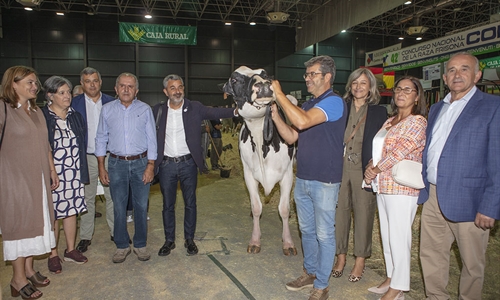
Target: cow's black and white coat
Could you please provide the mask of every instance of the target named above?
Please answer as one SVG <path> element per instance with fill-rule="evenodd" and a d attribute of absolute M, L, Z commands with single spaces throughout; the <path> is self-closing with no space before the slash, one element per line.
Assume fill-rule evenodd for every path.
<path fill-rule="evenodd" d="M 280 183 L 280 191 L 279 212 L 283 222 L 283 231 L 282 235 L 283 245 L 283 251 L 285 255 L 296 255 L 297 252 L 292 240 L 288 224 L 290 196 L 293 180 L 293 161 L 296 148 L 292 145 L 287 145 L 279 135 L 272 122 L 270 108 L 271 103 L 275 100 L 275 95 L 271 87 L 271 81 L 264 69 L 253 70 L 247 67 L 243 66 L 233 72 L 228 82 L 224 84 L 223 91 L 228 94 L 233 96 L 237 106 L 239 115 L 243 117 L 244 123 L 240 131 L 239 142 L 239 148 L 244 170 L 244 177 L 250 196 L 253 218 L 253 227 L 252 236 L 247 249 L 249 253 L 259 253 L 261 248 L 260 239 L 261 235 L 259 221 L 262 210 L 262 205 L 259 195 L 258 184 L 262 184 L 266 197 L 271 192 L 276 183 Z"/>

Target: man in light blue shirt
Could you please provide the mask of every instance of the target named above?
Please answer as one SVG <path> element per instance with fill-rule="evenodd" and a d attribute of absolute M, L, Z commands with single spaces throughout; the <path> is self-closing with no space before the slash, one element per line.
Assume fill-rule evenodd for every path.
<path fill-rule="evenodd" d="M 122 263 L 131 252 L 128 242 L 129 238 L 126 220 L 126 210 L 130 192 L 134 210 L 134 217 L 135 233 L 133 239 L 133 249 L 139 260 L 144 261 L 149 260 L 150 254 L 146 247 L 147 233 L 147 209 L 150 183 L 154 175 L 154 162 L 157 157 L 157 147 L 155 127 L 155 123 L 150 106 L 136 98 L 139 89 L 139 84 L 135 75 L 128 73 L 122 73 L 117 78 L 115 88 L 118 98 L 102 107 L 96 137 L 96 145 L 95 154 L 98 158 L 99 176 L 102 183 L 109 185 L 114 204 L 114 239 L 117 249 L 113 257 L 113 263 Z M 108 172 L 105 168 L 105 159 L 107 151 L 109 153 Z"/>

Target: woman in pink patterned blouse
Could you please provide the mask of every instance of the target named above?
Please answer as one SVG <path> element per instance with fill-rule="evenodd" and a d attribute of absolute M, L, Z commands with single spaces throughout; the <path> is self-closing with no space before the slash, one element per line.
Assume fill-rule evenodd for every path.
<path fill-rule="evenodd" d="M 387 275 L 387 279 L 378 286 L 368 289 L 371 293 L 384 294 L 381 300 L 404 299 L 404 291 L 410 290 L 410 268 L 412 232 L 412 224 L 416 213 L 419 190 L 398 184 L 392 179 L 392 167 L 400 161 L 405 159 L 422 162 L 422 154 L 425 144 L 425 132 L 427 124 L 425 117 L 427 108 L 422 87 L 418 78 L 410 76 L 404 76 L 396 82 L 391 106 L 395 115 L 386 121 L 373 140 L 373 159 L 368 165 L 365 172 L 365 183 L 370 184 L 377 193 L 377 202 L 379 214 L 381 234 Z"/>

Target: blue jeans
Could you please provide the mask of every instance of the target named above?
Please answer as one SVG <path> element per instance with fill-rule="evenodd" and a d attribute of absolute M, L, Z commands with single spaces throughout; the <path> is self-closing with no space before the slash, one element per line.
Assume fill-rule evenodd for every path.
<path fill-rule="evenodd" d="M 325 183 L 317 181 L 296 179 L 294 194 L 300 230 L 302 235 L 302 244 L 304 255 L 304 267 L 307 273 L 316 275 L 316 279 L 313 286 L 318 289 L 323 289 L 328 287 L 329 280 L 333 265 L 336 248 L 335 241 L 335 215 L 340 183 Z"/>
<path fill-rule="evenodd" d="M 197 166 L 192 158 L 186 161 L 176 162 L 163 160 L 159 168 L 159 180 L 160 187 L 163 197 L 163 210 L 162 212 L 165 237 L 165 241 L 175 242 L 175 207 L 178 181 L 179 182 L 184 200 L 185 207 L 184 216 L 184 239 L 193 239 L 195 234 L 197 217 L 196 193 L 197 181 Z"/>
<path fill-rule="evenodd" d="M 108 168 L 108 172 L 110 181 L 109 186 L 114 205 L 114 240 L 118 249 L 124 249 L 129 247 L 129 235 L 127 230 L 126 215 L 128 201 L 130 196 L 134 210 L 134 221 L 135 231 L 133 239 L 134 247 L 141 248 L 146 246 L 147 238 L 147 210 L 150 187 L 150 185 L 143 183 L 142 178 L 148 162 L 147 157 L 129 161 L 122 160 L 117 158 L 109 157 Z"/>

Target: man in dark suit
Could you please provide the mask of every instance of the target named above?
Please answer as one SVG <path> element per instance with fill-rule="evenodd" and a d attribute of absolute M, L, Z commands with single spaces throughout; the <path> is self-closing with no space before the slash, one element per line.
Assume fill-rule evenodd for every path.
<path fill-rule="evenodd" d="M 196 101 L 191 101 L 184 97 L 184 83 L 180 76 L 172 74 L 163 79 L 164 92 L 168 99 L 165 103 L 160 103 L 153 108 L 153 116 L 159 116 L 157 132 L 157 142 L 158 156 L 154 166 L 159 175 L 160 188 L 163 196 L 163 220 L 165 236 L 165 243 L 158 252 L 158 256 L 167 256 L 175 247 L 175 208 L 177 185 L 179 181 L 185 204 L 184 227 L 185 248 L 187 248 L 188 255 L 194 255 L 199 252 L 194 240 L 197 213 L 196 204 L 197 171 L 206 172 L 205 158 L 202 153 L 201 138 L 201 124 L 203 120 L 208 120 L 232 117 L 237 114 L 237 109 L 229 108 L 209 108 Z"/>
<path fill-rule="evenodd" d="M 81 83 L 84 93 L 73 98 L 71 106 L 82 115 L 86 122 L 88 127 L 87 156 L 90 180 L 90 184 L 85 185 L 85 199 L 88 211 L 81 215 L 80 226 L 80 241 L 76 248 L 81 252 L 85 252 L 90 244 L 94 232 L 95 200 L 97 191 L 98 177 L 98 165 L 97 158 L 94 154 L 95 148 L 95 140 L 99 117 L 102 106 L 115 99 L 114 98 L 101 92 L 101 88 L 102 82 L 100 73 L 95 68 L 87 67 L 82 70 L 80 74 L 81 78 Z M 106 203 L 106 217 L 110 232 L 111 238 L 113 240 L 114 221 L 113 204 L 108 186 L 103 186 Z"/>
<path fill-rule="evenodd" d="M 485 256 L 490 229 L 494 226 L 495 219 L 500 219 L 500 157 L 498 153 L 500 148 L 500 98 L 480 91 L 475 86 L 481 75 L 477 58 L 467 53 L 457 53 L 451 57 L 446 66 L 443 79 L 451 91 L 443 100 L 432 106 L 429 114 L 426 145 L 423 154 L 423 176 L 426 187 L 420 191 L 418 203 L 422 204 L 420 256 L 425 284 L 427 299 L 449 299 L 446 287 L 448 283 L 450 250 L 452 244 L 456 239 L 463 264 L 459 289 L 460 299 L 481 299 L 481 295 L 484 278 Z"/>

